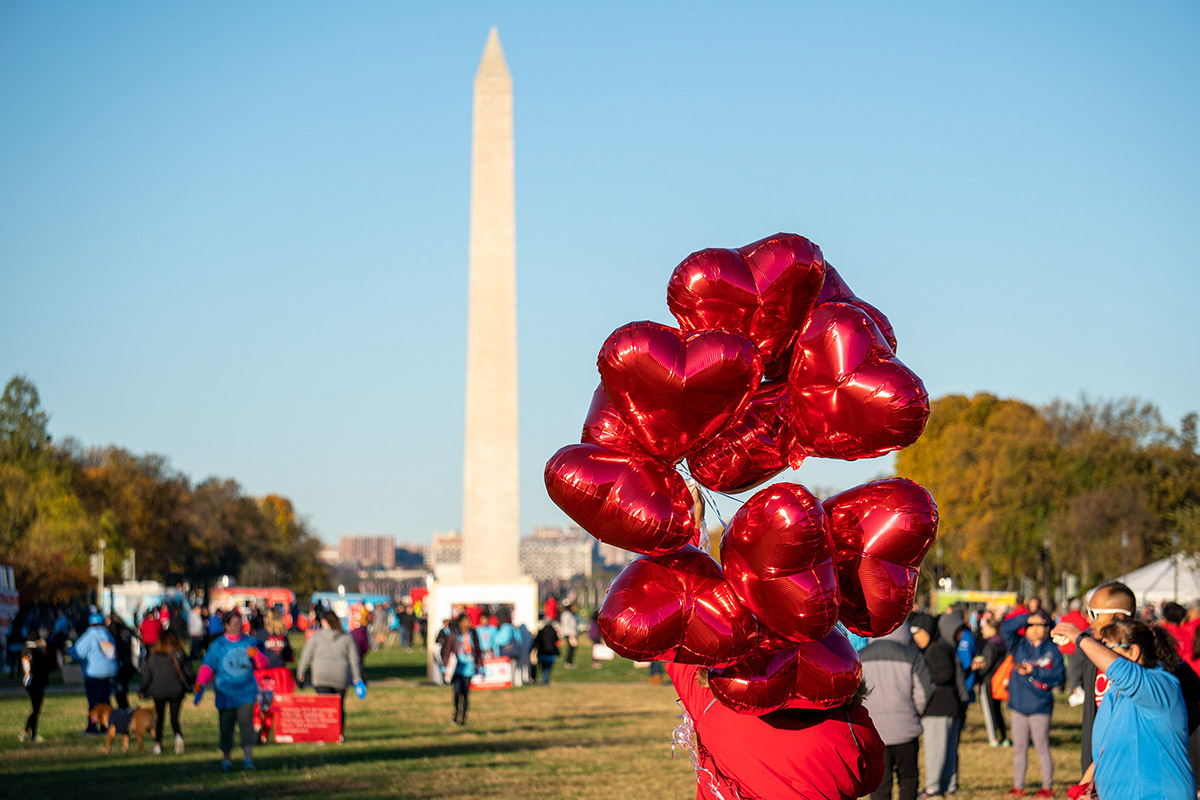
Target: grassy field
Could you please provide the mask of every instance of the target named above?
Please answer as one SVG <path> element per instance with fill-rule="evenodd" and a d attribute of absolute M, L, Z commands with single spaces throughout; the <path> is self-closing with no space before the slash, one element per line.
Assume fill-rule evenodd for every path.
<path fill-rule="evenodd" d="M 40 723 L 46 743 L 33 746 L 16 741 L 29 707 L 26 694 L 7 692 L 0 696 L 0 794 L 9 797 L 59 798 L 93 793 L 115 798 L 266 797 L 309 798 L 587 798 L 694 798 L 695 781 L 686 758 L 671 760 L 670 738 L 678 712 L 672 687 L 648 685 L 645 671 L 619 660 L 594 671 L 583 658 L 577 670 L 556 669 L 553 684 L 505 691 L 473 691 L 470 723 L 465 729 L 450 725 L 450 689 L 425 685 L 422 655 L 395 650 L 368 656 L 367 667 L 372 684 L 366 701 L 348 698 L 345 745 L 268 745 L 255 749 L 256 772 L 221 773 L 218 763 L 216 714 L 209 696 L 198 709 L 186 702 L 182 722 L 188 750 L 183 756 L 140 754 L 104 756 L 98 739 L 80 737 L 86 705 L 82 692 L 48 694 Z M 972 709 L 962 743 L 959 800 L 998 798 L 1011 787 L 1011 750 L 987 747 L 977 709 Z M 1060 702 L 1052 729 L 1059 797 L 1078 772 L 1079 711 Z M 1031 755 L 1029 786 L 1037 787 L 1036 757 Z"/>

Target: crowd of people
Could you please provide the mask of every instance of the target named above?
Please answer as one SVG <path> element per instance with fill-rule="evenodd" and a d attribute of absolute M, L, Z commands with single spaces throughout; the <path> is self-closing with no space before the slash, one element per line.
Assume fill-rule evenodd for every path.
<path fill-rule="evenodd" d="M 453 687 L 454 711 L 451 724 L 466 725 L 471 684 L 477 676 L 487 675 L 487 660 L 505 662 L 513 685 L 518 686 L 536 682 L 548 685 L 561 656 L 564 669 L 576 669 L 575 659 L 579 641 L 579 622 L 574 601 L 566 600 L 560 605 L 558 598 L 552 595 L 546 599 L 535 633 L 524 623 L 514 625 L 510 608 L 468 604 L 453 618 L 444 619 L 435 639 L 435 660 L 439 677 Z M 600 641 L 596 630 L 592 635 L 593 642 Z M 592 667 L 599 664 L 593 659 Z"/>
<path fill-rule="evenodd" d="M 1038 598 L 1019 599 L 1016 607 L 996 610 L 956 605 L 937 615 L 918 609 L 894 632 L 872 640 L 850 635 L 862 662 L 865 691 L 860 703 L 874 722 L 884 756 L 878 770 L 859 770 L 845 780 L 870 782 L 878 771 L 883 776 L 871 798 L 891 798 L 896 787 L 900 800 L 953 796 L 959 789 L 958 744 L 969 713 L 979 713 L 991 747 L 1012 749 L 1012 796 L 1054 797 L 1055 773 L 1050 734 L 1057 692 L 1083 708 L 1079 776 L 1072 775 L 1071 797 L 1163 798 L 1185 800 L 1196 797 L 1200 756 L 1200 680 L 1194 668 L 1200 664 L 1200 602 L 1187 609 L 1175 603 L 1139 607 L 1131 589 L 1111 581 L 1092 591 L 1087 601 L 1073 600 L 1058 619 Z M 45 618 L 27 614 L 13 630 L 24 642 L 12 667 L 19 669 L 32 706 L 20 739 L 39 742 L 38 719 L 50 674 L 69 659 L 79 665 L 89 713 L 84 734 L 101 734 L 91 710 L 103 703 L 128 708 L 131 679 L 140 672 L 139 696 L 153 701 L 156 714 L 154 753 L 161 753 L 165 722 L 170 720 L 176 754 L 185 750 L 179 710 L 186 695 L 212 688 L 218 715 L 223 769 L 231 769 L 234 729 L 239 728 L 244 769 L 253 769 L 252 751 L 270 723 L 262 676 L 280 669 L 302 687 L 309 680 L 318 693 L 338 696 L 344 733 L 346 690 L 365 698 L 364 657 L 387 642 L 372 635 L 378 618 L 363 608 L 349 630 L 330 608 L 313 609 L 316 620 L 297 659 L 279 611 L 217 611 L 168 605 L 147 610 L 133 626 L 93 609 L 76 625 L 63 608 Z M 442 624 L 432 648 L 441 678 L 453 688 L 453 724 L 467 725 L 472 681 L 506 662 L 513 684 L 549 683 L 556 669 L 574 669 L 581 628 L 574 603 L 549 597 L 535 630 L 513 621 L 509 607 L 468 606 Z M 384 618 L 398 645 L 410 647 L 424 631 L 409 607 Z M 707 696 L 702 675 L 671 674 L 674 683 L 697 704 Z M 707 728 L 710 749 L 724 728 L 707 710 L 694 719 Z M 772 720 L 762 734 L 776 736 L 795 720 Z M 1027 773 L 1034 760 L 1040 782 L 1027 787 Z M 255 703 L 260 703 L 264 728 L 254 729 Z M 594 617 L 588 629 L 593 642 L 600 643 Z M 714 757 L 708 767 L 716 777 L 722 768 Z"/>
<path fill-rule="evenodd" d="M 884 776 L 872 799 L 890 800 L 897 785 L 899 799 L 952 797 L 958 790 L 958 752 L 960 735 L 970 709 L 977 704 L 991 747 L 1012 748 L 1012 786 L 1006 796 L 1055 797 L 1050 734 L 1056 692 L 1068 693 L 1070 704 L 1084 706 L 1080 773 L 1070 791 L 1070 797 L 1164 798 L 1190 800 L 1196 797 L 1200 737 L 1192 736 L 1200 722 L 1200 680 L 1192 667 L 1200 661 L 1200 603 L 1186 609 L 1175 603 L 1138 607 L 1133 592 L 1118 582 L 1099 585 L 1086 605 L 1075 599 L 1057 621 L 1036 597 L 999 612 L 953 606 L 938 616 L 918 610 L 896 631 L 874 640 L 851 636 L 859 652 L 868 693 L 864 701 L 884 744 Z M 1031 748 L 1036 755 L 1040 786 L 1026 788 Z M 924 784 L 919 781 L 918 760 L 923 750 Z"/>
<path fill-rule="evenodd" d="M 206 689 L 211 686 L 218 714 L 223 770 L 232 769 L 233 731 L 238 728 L 244 769 L 253 769 L 252 751 L 256 742 L 263 742 L 274 719 L 271 709 L 274 687 L 286 684 L 289 690 L 305 683 L 309 673 L 317 694 L 336 694 L 343 701 L 348 686 L 362 699 L 367 695 L 362 662 L 373 646 L 368 636 L 377 616 L 364 608 L 350 633 L 345 632 L 338 616 L 326 607 L 312 610 L 313 623 L 297 663 L 283 615 L 278 609 L 234 608 L 222 611 L 174 603 L 146 609 L 130 627 L 116 612 L 105 617 L 92 606 L 78 623 L 72 623 L 72 609 L 60 608 L 46 617 L 35 607 L 16 617 L 10 627 L 10 639 L 22 642 L 9 661 L 10 669 L 21 677 L 32 707 L 18 739 L 39 744 L 38 724 L 44 697 L 52 673 L 69 664 L 77 665 L 87 701 L 87 723 L 80 735 L 105 735 L 93 711 L 102 704 L 116 708 L 112 719 L 124 719 L 120 712 L 131 708 L 129 693 L 132 679 L 140 674 L 137 696 L 152 701 L 156 712 L 153 753 L 162 754 L 165 722 L 170 721 L 175 753 L 184 753 L 184 732 L 179 720 L 182 701 L 192 692 L 198 705 Z M 403 643 L 411 646 L 420 621 L 409 605 L 410 620 L 379 615 Z M 261 728 L 254 725 L 256 703 L 260 712 Z M 344 701 L 340 716 L 343 741 L 345 724 Z M 290 675 L 294 663 L 296 680 Z"/>

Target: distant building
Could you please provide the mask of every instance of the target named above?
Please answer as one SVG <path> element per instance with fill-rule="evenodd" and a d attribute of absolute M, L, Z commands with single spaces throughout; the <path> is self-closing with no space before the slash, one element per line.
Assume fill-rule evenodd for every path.
<path fill-rule="evenodd" d="M 429 551 L 429 556 L 426 561 L 428 568 L 434 572 L 436 579 L 441 582 L 449 582 L 462 581 L 462 553 L 463 541 L 460 531 L 451 531 L 446 533 L 434 532 Z"/>
<path fill-rule="evenodd" d="M 389 570 L 395 566 L 396 548 L 394 538 L 385 536 L 362 537 L 343 537 L 339 539 L 338 552 L 341 562 L 356 562 L 363 566 L 378 566 Z"/>
<path fill-rule="evenodd" d="M 560 527 L 537 527 L 531 536 L 523 538 L 520 544 L 520 559 L 522 572 L 535 580 L 567 580 L 580 575 L 590 578 L 592 571 L 594 540 L 578 526 Z"/>
<path fill-rule="evenodd" d="M 611 568 L 622 568 L 637 558 L 639 554 L 613 545 L 596 541 L 596 560 L 605 566 Z"/>
<path fill-rule="evenodd" d="M 337 566 L 341 560 L 339 554 L 338 548 L 331 545 L 327 545 L 322 547 L 319 553 L 319 559 L 325 564 L 329 566 Z"/>

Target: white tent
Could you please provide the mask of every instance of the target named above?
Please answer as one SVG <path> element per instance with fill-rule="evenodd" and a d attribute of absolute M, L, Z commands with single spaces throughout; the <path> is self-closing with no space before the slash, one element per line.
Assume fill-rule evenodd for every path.
<path fill-rule="evenodd" d="M 1162 602 L 1174 600 L 1185 605 L 1193 601 L 1200 600 L 1200 566 L 1195 559 L 1181 555 L 1175 558 L 1168 557 L 1143 566 L 1115 579 L 1125 584 L 1134 592 L 1139 606 L 1149 603 L 1156 605 Z"/>

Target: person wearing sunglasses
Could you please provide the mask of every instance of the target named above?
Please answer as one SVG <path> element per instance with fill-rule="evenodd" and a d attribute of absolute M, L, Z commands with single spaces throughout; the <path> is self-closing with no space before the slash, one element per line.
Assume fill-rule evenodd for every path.
<path fill-rule="evenodd" d="M 1029 744 L 1031 739 L 1037 751 L 1043 785 L 1033 797 L 1042 798 L 1053 797 L 1053 759 L 1050 749 L 1050 723 L 1054 705 L 1053 688 L 1065 680 L 1065 666 L 1061 654 L 1049 635 L 1051 618 L 1041 610 L 1009 618 L 1001 626 L 1000 634 L 1013 659 L 1013 670 L 1009 685 L 1009 707 L 1011 714 L 1011 738 L 1013 746 L 1013 787 L 1006 796 L 1023 797 Z M 1020 632 L 1024 628 L 1024 637 Z"/>
<path fill-rule="evenodd" d="M 1092 762 L 1078 785 L 1068 795 L 1079 797 L 1093 784 L 1098 797 L 1128 800 L 1193 800 L 1197 791 L 1187 751 L 1188 731 L 1184 698 L 1179 679 L 1164 667 L 1178 659 L 1173 640 L 1167 630 L 1130 618 L 1116 619 L 1100 629 L 1098 639 L 1065 621 L 1053 628 L 1053 635 L 1072 638 L 1078 649 L 1109 681 L 1103 700 L 1096 712 L 1092 740 Z"/>
<path fill-rule="evenodd" d="M 1084 611 L 1088 620 L 1088 629 L 1093 637 L 1098 638 L 1102 629 L 1113 622 L 1135 616 L 1136 600 L 1134 593 L 1123 582 L 1109 581 L 1099 585 L 1086 600 Z M 1095 664 L 1085 656 L 1082 668 L 1082 681 L 1085 697 L 1082 709 L 1081 746 L 1081 771 L 1086 771 L 1092 762 L 1092 733 L 1096 712 L 1102 701 L 1108 685 L 1108 678 L 1096 668 Z"/>

